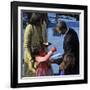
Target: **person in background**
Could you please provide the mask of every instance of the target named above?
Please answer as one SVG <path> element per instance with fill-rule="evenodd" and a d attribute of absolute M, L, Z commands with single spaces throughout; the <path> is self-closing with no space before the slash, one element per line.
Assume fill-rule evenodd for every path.
<path fill-rule="evenodd" d="M 58 34 L 59 32 L 59 35 L 64 35 L 64 39 L 63 46 L 64 51 L 63 58 L 60 59 L 55 62 L 60 65 L 60 70 L 63 74 L 67 75 L 74 74 L 79 74 L 79 40 L 76 32 L 72 29 L 68 27 L 67 26 L 65 21 L 62 21 L 58 22 L 58 23 L 55 30 Z"/>

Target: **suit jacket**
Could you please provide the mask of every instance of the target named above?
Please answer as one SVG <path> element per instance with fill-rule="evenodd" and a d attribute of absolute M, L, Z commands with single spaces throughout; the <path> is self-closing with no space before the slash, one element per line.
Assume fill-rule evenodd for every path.
<path fill-rule="evenodd" d="M 65 74 L 79 74 L 79 40 L 77 34 L 73 29 L 69 28 L 69 30 L 65 36 L 64 39 L 63 47 L 64 51 L 64 56 L 68 55 L 67 54 L 72 56 L 74 58 L 71 60 L 75 59 L 75 62 L 73 67 L 72 68 L 70 67 L 65 70 Z"/>

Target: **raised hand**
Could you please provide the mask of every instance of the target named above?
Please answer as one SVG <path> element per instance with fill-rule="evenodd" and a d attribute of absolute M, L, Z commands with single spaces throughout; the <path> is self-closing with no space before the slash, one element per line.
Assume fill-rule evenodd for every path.
<path fill-rule="evenodd" d="M 54 47 L 52 47 L 51 50 L 52 52 L 56 52 L 58 50 Z"/>

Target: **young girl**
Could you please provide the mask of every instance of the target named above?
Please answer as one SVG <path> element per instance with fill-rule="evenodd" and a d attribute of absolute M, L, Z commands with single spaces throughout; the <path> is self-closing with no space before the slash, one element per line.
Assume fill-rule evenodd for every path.
<path fill-rule="evenodd" d="M 47 54 L 44 48 L 43 48 L 41 49 L 40 49 L 38 54 L 36 55 L 35 59 L 37 67 L 36 70 L 36 76 L 45 76 L 52 75 L 52 72 L 50 62 L 50 58 L 52 54 L 56 51 L 56 48 L 51 48 L 51 49 Z"/>

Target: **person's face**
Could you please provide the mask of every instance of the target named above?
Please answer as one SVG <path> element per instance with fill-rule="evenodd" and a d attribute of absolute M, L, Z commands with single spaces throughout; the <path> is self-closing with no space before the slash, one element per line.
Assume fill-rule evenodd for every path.
<path fill-rule="evenodd" d="M 60 29 L 60 25 L 57 25 L 55 29 L 56 32 L 60 34 L 60 35 L 65 33 L 66 30 L 64 29 Z"/>
<path fill-rule="evenodd" d="M 58 26 L 56 26 L 55 31 L 59 33 L 63 32 L 60 30 Z"/>

